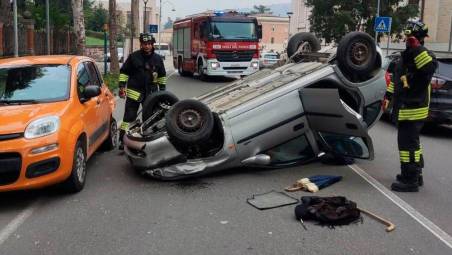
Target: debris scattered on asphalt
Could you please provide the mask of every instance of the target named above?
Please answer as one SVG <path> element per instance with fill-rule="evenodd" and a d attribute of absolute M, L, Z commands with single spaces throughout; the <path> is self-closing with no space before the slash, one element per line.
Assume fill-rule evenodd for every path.
<path fill-rule="evenodd" d="M 317 175 L 306 178 L 303 178 L 296 181 L 296 183 L 295 183 L 290 186 L 285 188 L 285 191 L 292 192 L 301 190 L 308 191 L 313 193 L 319 191 L 319 190 L 329 186 L 341 180 L 342 176 L 319 175 L 318 175 Z"/>
<path fill-rule="evenodd" d="M 247 199 L 247 203 L 248 203 L 258 209 L 262 210 L 269 209 L 295 204 L 299 202 L 298 199 L 291 197 L 283 192 L 271 191 L 266 193 L 253 195 L 252 197 Z"/>

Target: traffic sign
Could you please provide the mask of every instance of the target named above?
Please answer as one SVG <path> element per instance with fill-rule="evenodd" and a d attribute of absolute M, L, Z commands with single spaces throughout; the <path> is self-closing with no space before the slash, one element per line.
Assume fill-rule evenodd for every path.
<path fill-rule="evenodd" d="M 149 32 L 152 33 L 158 33 L 158 25 L 152 24 L 150 24 L 149 27 Z"/>
<path fill-rule="evenodd" d="M 390 32 L 391 30 L 392 17 L 376 17 L 375 21 L 374 30 L 377 32 Z"/>

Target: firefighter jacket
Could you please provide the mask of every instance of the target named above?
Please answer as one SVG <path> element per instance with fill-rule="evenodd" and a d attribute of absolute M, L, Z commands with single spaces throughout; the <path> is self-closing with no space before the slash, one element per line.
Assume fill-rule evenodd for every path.
<path fill-rule="evenodd" d="M 139 50 L 132 53 L 127 59 L 121 68 L 119 77 L 120 87 L 124 87 L 127 82 L 127 86 L 126 93 L 128 98 L 139 102 L 143 101 L 145 96 L 159 89 L 161 90 L 165 90 L 166 84 L 166 73 L 162 58 L 157 54 L 153 53 L 149 55 L 144 54 L 141 50 Z"/>
<path fill-rule="evenodd" d="M 436 59 L 433 53 L 429 52 L 424 46 L 419 46 L 414 48 L 408 48 L 401 53 L 401 57 L 389 66 L 388 70 L 393 73 L 390 84 L 387 89 L 387 97 L 392 100 L 393 110 L 398 121 L 414 121 L 423 120 L 428 117 L 431 89 L 430 85 L 432 77 L 436 69 L 437 65 Z"/>

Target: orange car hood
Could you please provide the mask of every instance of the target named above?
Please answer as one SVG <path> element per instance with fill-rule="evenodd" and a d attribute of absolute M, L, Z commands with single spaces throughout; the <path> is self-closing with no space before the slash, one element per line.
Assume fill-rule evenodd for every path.
<path fill-rule="evenodd" d="M 50 116 L 61 116 L 62 113 L 69 104 L 65 101 L 61 102 L 47 103 L 38 104 L 24 105 L 0 105 L 0 134 L 4 134 L 19 133 L 24 132 L 28 124 L 32 121 L 37 119 L 41 117 Z"/>

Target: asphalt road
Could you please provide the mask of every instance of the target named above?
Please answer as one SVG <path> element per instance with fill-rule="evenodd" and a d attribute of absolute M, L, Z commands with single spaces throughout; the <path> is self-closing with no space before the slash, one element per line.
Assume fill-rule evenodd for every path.
<path fill-rule="evenodd" d="M 452 127 L 441 127 L 430 131 L 421 138 L 424 145 L 427 166 L 425 170 L 425 186 L 419 193 L 409 194 L 392 193 L 388 189 L 399 166 L 395 141 L 396 129 L 388 123 L 380 122 L 370 132 L 373 138 L 376 157 L 374 161 L 358 161 L 352 166 L 330 166 L 316 162 L 298 167 L 275 170 L 236 169 L 191 180 L 172 182 L 162 182 L 136 175 L 125 158 L 116 151 L 96 154 L 89 162 L 88 180 L 85 188 L 80 194 L 66 195 L 54 188 L 36 191 L 0 194 L 0 254 L 218 254 L 451 254 L 452 225 L 450 218 L 452 203 L 450 184 L 452 180 L 450 151 L 452 135 Z M 397 225 L 396 231 L 386 233 L 383 225 L 366 216 L 361 223 L 331 229 L 306 222 L 308 230 L 304 230 L 294 218 L 294 205 L 264 211 L 260 211 L 246 203 L 246 199 L 255 194 L 281 190 L 298 179 L 315 174 L 338 174 L 344 177 L 342 181 L 316 193 L 320 195 L 344 195 L 359 205 L 389 219 Z M 170 73 L 168 88 L 181 98 L 190 98 L 228 83 L 232 79 L 224 79 L 204 82 Z M 302 192 L 289 194 L 296 198 L 310 194 Z M 120 110 L 123 103 L 120 99 L 118 105 Z"/>

